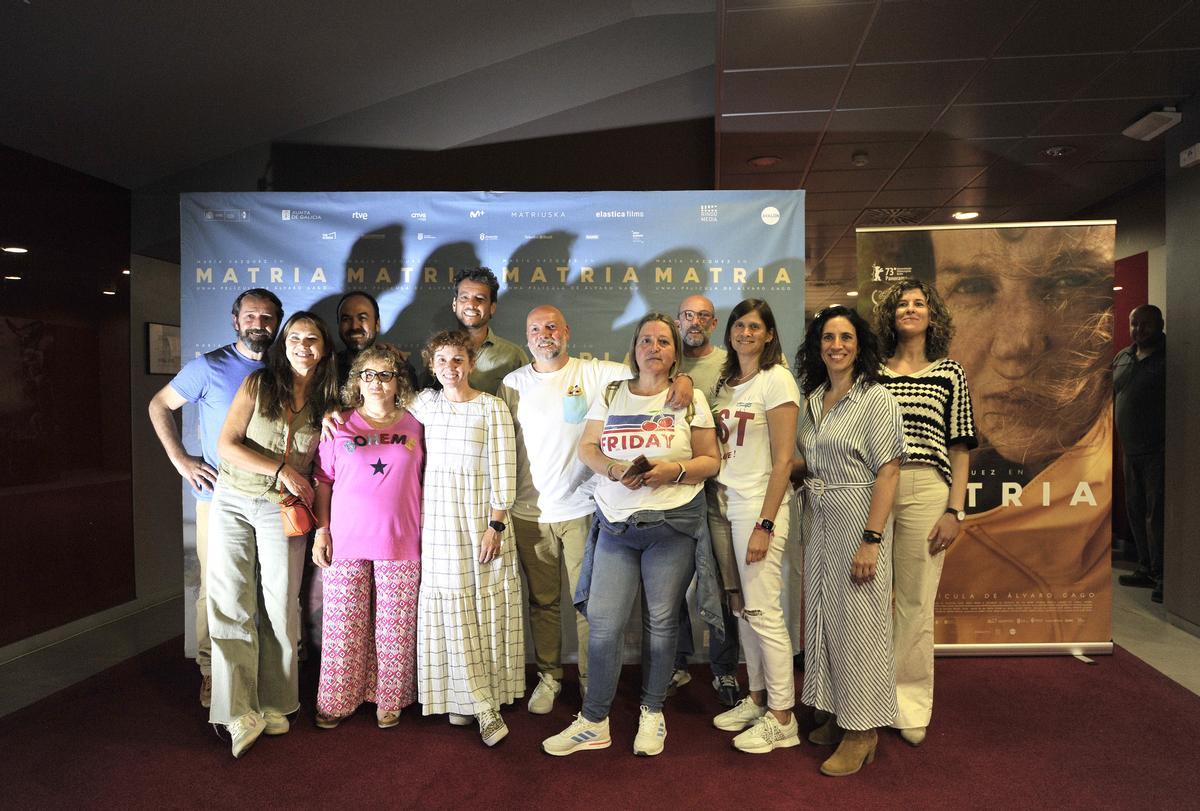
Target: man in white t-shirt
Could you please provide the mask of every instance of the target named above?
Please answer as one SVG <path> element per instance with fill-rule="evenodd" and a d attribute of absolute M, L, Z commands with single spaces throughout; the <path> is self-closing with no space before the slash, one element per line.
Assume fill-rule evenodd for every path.
<path fill-rule="evenodd" d="M 683 358 L 679 369 L 689 375 L 710 404 L 727 354 L 726 350 L 712 344 L 711 337 L 718 324 L 714 303 L 703 295 L 694 295 L 686 298 L 680 303 L 676 321 L 683 343 Z M 728 605 L 722 602 L 722 611 L 726 638 L 721 641 L 710 635 L 709 658 L 713 676 L 712 684 L 722 704 L 732 706 L 740 699 L 737 677 L 739 646 L 737 618 L 730 613 Z M 686 601 L 681 608 L 675 668 L 670 687 L 671 693 L 691 680 L 687 658 L 694 653 L 693 629 Z M 733 561 L 718 561 L 718 569 L 724 572 L 723 566 L 734 566 Z"/>
<path fill-rule="evenodd" d="M 569 357 L 570 329 L 563 314 L 555 306 L 539 306 L 528 314 L 526 327 L 527 345 L 534 362 L 506 374 L 497 393 L 507 404 L 513 416 L 517 438 L 517 497 L 510 512 L 520 559 L 529 587 L 530 619 L 539 680 L 527 704 L 530 713 L 548 714 L 561 688 L 561 567 L 564 563 L 572 594 L 577 584 L 585 543 L 594 512 L 592 472 L 578 459 L 577 450 L 591 404 L 602 395 L 610 382 L 631 377 L 627 366 L 613 362 Z M 575 614 L 581 694 L 586 688 L 588 627 L 585 617 L 569 608 Z"/>
<path fill-rule="evenodd" d="M 530 697 L 527 708 L 534 714 L 549 714 L 561 689 L 561 567 L 565 567 L 572 596 L 577 585 L 585 544 L 595 509 L 593 472 L 578 459 L 578 447 L 590 408 L 604 393 L 610 383 L 632 377 L 628 365 L 608 361 L 570 357 L 567 349 L 571 331 L 562 312 L 552 305 L 535 307 L 526 318 L 526 338 L 533 362 L 506 374 L 496 394 L 509 406 L 517 433 L 517 497 L 510 511 L 518 551 L 529 589 L 530 621 L 539 680 Z M 588 625 L 584 616 L 567 607 L 575 615 L 581 695 L 586 690 Z M 691 401 L 693 386 L 689 383 L 669 390 L 670 401 Z"/>

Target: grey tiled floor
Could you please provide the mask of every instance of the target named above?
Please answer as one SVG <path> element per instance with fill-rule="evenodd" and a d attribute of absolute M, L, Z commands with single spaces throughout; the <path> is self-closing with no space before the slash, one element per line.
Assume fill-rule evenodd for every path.
<path fill-rule="evenodd" d="M 1112 630 L 1114 642 L 1194 693 L 1200 695 L 1200 639 L 1170 623 L 1163 605 L 1150 602 L 1151 589 L 1122 587 L 1116 580 L 1123 570 L 1113 570 Z"/>

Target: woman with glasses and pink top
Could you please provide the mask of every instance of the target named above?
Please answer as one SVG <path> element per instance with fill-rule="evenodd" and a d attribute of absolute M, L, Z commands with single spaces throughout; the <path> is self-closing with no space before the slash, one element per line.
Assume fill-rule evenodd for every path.
<path fill-rule="evenodd" d="M 406 408 L 413 396 L 394 352 L 376 346 L 357 355 L 341 393 L 343 403 L 351 408 L 332 437 L 320 443 L 315 508 L 318 524 L 311 557 L 323 571 L 324 615 L 321 670 L 317 699 L 317 726 L 329 730 L 354 713 L 363 702 L 375 702 L 377 726 L 385 729 L 398 725 L 400 712 L 416 699 L 417 612 L 420 584 L 421 479 L 424 456 L 423 427 Z"/>

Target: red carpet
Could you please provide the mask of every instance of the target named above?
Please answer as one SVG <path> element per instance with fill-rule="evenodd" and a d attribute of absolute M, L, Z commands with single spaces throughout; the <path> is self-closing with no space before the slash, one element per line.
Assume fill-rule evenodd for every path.
<path fill-rule="evenodd" d="M 1089 666 L 1068 657 L 939 660 L 935 722 L 924 745 L 914 750 L 892 733 L 883 733 L 875 763 L 850 778 L 831 779 L 817 773 L 829 750 L 808 744 L 758 757 L 732 751 L 729 735 L 709 726 L 718 708 L 703 665 L 693 667 L 694 680 L 667 702 L 667 750 L 657 758 L 636 758 L 631 750 L 636 723 L 637 668 L 628 668 L 612 716 L 613 747 L 556 759 L 539 752 L 540 739 L 565 727 L 576 709 L 574 685 L 569 685 L 550 716 L 530 716 L 521 705 L 504 711 L 511 733 L 494 751 L 480 744 L 475 727 L 459 728 L 407 711 L 397 729 L 376 730 L 370 707 L 334 731 L 316 730 L 306 709 L 287 736 L 262 739 L 239 761 L 205 724 L 206 713 L 194 702 L 197 678 L 177 639 L 0 721 L 0 806 L 13 808 L 319 807 L 366 807 L 587 809 L 708 806 L 712 807 L 995 808 L 1194 807 L 1200 792 L 1200 699 L 1121 649 Z M 301 695 L 311 708 L 314 673 L 309 669 Z M 806 712 L 801 727 L 812 728 Z"/>

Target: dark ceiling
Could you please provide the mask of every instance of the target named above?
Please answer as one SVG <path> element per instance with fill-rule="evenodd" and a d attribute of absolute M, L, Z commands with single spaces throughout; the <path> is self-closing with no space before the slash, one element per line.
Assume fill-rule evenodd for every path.
<path fill-rule="evenodd" d="M 1178 104 L 1200 88 L 1200 0 L 718 0 L 536 0 L 427 2 L 373 0 L 338 8 L 316 0 L 222 6 L 179 0 L 64 3 L 53 0 L 0 0 L 0 142 L 135 191 L 201 166 L 253 165 L 272 143 L 390 150 L 440 150 L 716 118 L 715 188 L 806 188 L 810 307 L 842 295 L 854 277 L 854 226 L 892 222 L 943 223 L 957 209 L 978 210 L 982 221 L 1059 219 L 1073 216 L 1164 171 L 1163 137 L 1147 143 L 1123 137 L 1120 130 L 1148 111 Z M 750 158 L 777 157 L 774 166 L 755 168 Z M 1067 147 L 1062 158 L 1047 157 L 1049 147 Z"/>
<path fill-rule="evenodd" d="M 980 221 L 1023 221 L 1066 218 L 1164 171 L 1163 137 L 1144 143 L 1120 134 L 1145 112 L 1177 105 L 1200 88 L 1200 2 L 1181 0 L 831 0 L 821 2 L 722 0 L 719 17 L 717 120 L 717 188 L 802 188 L 807 190 L 808 307 L 817 308 L 843 295 L 855 272 L 855 226 L 895 223 L 946 223 L 961 208 L 980 212 Z M 772 167 L 756 168 L 747 161 L 764 155 L 781 159 Z M 1049 147 L 1067 147 L 1064 157 L 1047 156 Z"/>

